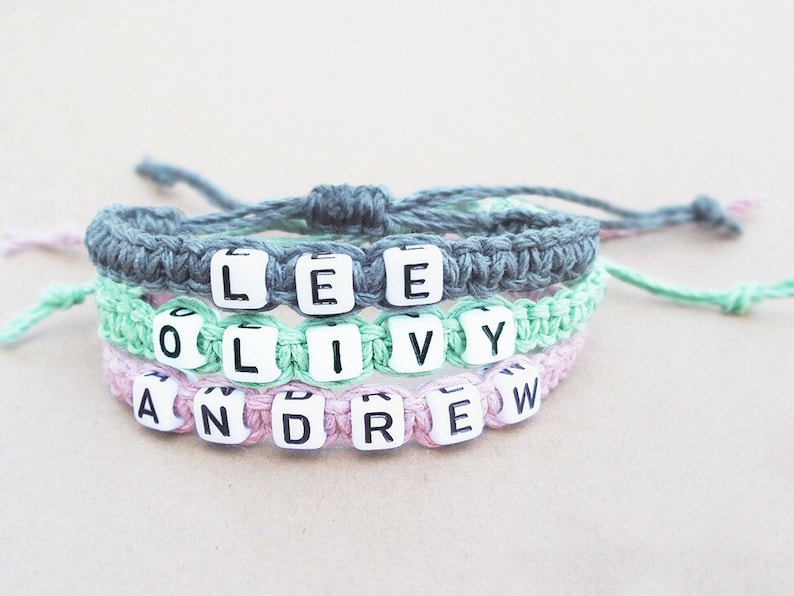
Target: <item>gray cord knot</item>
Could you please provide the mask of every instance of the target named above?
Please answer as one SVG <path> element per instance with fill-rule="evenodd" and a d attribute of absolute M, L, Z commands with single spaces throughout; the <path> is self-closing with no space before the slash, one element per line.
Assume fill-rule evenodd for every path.
<path fill-rule="evenodd" d="M 734 236 L 741 235 L 742 231 L 741 225 L 734 219 L 729 216 L 723 209 L 719 202 L 712 198 L 701 194 L 691 205 L 692 211 L 693 219 L 697 224 L 706 229 L 722 229 Z"/>
<path fill-rule="evenodd" d="M 336 186 L 325 185 L 314 188 L 305 200 L 305 220 L 313 231 L 328 233 L 373 236 L 382 236 L 394 233 L 394 224 L 390 218 L 389 211 L 391 204 L 391 197 L 385 190 L 374 186 L 354 186 L 344 185 Z"/>

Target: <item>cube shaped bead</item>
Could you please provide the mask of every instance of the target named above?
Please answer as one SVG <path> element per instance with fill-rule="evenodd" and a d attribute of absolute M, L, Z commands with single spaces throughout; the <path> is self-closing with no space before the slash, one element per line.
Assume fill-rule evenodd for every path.
<path fill-rule="evenodd" d="M 207 387 L 199 390 L 194 397 L 193 408 L 196 430 L 199 437 L 206 441 L 221 444 L 239 444 L 246 440 L 250 434 L 251 430 L 244 425 L 245 394 L 242 390 L 230 387 Z"/>
<path fill-rule="evenodd" d="M 383 253 L 386 277 L 385 301 L 394 306 L 405 306 L 433 304 L 441 301 L 443 296 L 444 278 L 442 253 L 437 245 L 413 245 L 413 246 L 387 248 Z"/>
<path fill-rule="evenodd" d="M 430 314 L 408 315 L 395 315 L 386 319 L 386 324 L 392 344 L 392 349 L 388 366 L 398 373 L 408 373 L 429 372 L 442 367 L 445 362 L 446 342 L 441 321 L 437 316 Z"/>
<path fill-rule="evenodd" d="M 235 249 L 218 250 L 213 256 L 210 263 L 210 283 L 213 302 L 220 308 L 250 310 L 260 309 L 268 304 L 268 293 L 266 281 L 266 274 L 269 257 L 268 253 L 260 250 L 239 248 Z"/>
<path fill-rule="evenodd" d="M 449 445 L 463 442 L 476 438 L 482 433 L 484 422 L 480 395 L 473 385 L 466 383 L 434 390 L 427 394 L 426 399 L 431 415 L 432 425 L 429 436 L 434 442 L 440 445 Z"/>
<path fill-rule="evenodd" d="M 490 306 L 471 309 L 460 314 L 459 321 L 464 333 L 466 343 L 466 347 L 460 357 L 467 363 L 473 365 L 480 365 L 494 363 L 505 359 L 515 354 L 516 327 L 514 318 L 510 310 L 503 306 Z"/>
<path fill-rule="evenodd" d="M 325 409 L 325 399 L 321 394 L 317 393 L 297 391 L 278 392 L 274 397 L 271 410 L 272 420 L 272 433 L 274 444 L 280 448 L 302 450 L 318 449 L 324 445 L 327 435 L 324 427 Z"/>
<path fill-rule="evenodd" d="M 402 445 L 405 441 L 405 425 L 403 400 L 399 395 L 390 393 L 377 393 L 375 394 L 361 394 L 354 397 L 350 401 L 351 411 L 352 441 L 355 448 L 364 451 L 393 449 Z"/>
<path fill-rule="evenodd" d="M 133 382 L 132 405 L 133 411 L 136 421 L 146 427 L 165 432 L 175 430 L 184 424 L 184 419 L 177 415 L 174 410 L 174 406 L 179 390 L 179 384 L 174 378 L 160 373 L 152 372 L 138 375 Z"/>
<path fill-rule="evenodd" d="M 495 417 L 500 421 L 507 424 L 514 424 L 527 419 L 539 411 L 541 404 L 541 396 L 540 392 L 541 380 L 539 370 L 527 364 L 513 364 L 502 369 L 492 377 L 492 382 L 502 401 L 502 407 Z"/>
<path fill-rule="evenodd" d="M 252 326 L 243 324 L 227 327 L 224 331 L 222 342 L 222 361 L 224 374 L 228 379 L 240 383 L 265 383 L 273 381 L 282 373 L 277 364 L 276 355 L 278 336 L 278 329 L 270 326 Z"/>
<path fill-rule="evenodd" d="M 180 307 L 166 310 L 155 315 L 153 322 L 153 335 L 154 351 L 156 360 L 164 364 L 180 369 L 190 370 L 198 368 L 207 363 L 207 357 L 200 353 L 198 346 L 199 334 L 204 323 L 203 316 L 189 309 Z"/>
<path fill-rule="evenodd" d="M 355 306 L 355 296 L 353 282 L 353 261 L 349 255 L 320 253 L 316 254 L 307 253 L 298 258 L 295 269 L 295 281 L 298 307 L 304 314 L 317 316 L 342 314 L 352 311 Z"/>
<path fill-rule="evenodd" d="M 348 380 L 355 378 L 362 374 L 363 368 L 363 360 L 361 334 L 357 325 L 350 323 L 339 324 L 331 323 L 326 325 L 317 325 L 308 327 L 305 332 L 306 338 L 309 364 L 308 368 L 309 376 L 317 382 L 328 382 Z"/>

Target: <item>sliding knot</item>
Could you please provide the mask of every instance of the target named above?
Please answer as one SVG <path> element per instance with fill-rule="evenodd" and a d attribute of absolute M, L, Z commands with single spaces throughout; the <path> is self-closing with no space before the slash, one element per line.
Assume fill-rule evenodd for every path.
<path fill-rule="evenodd" d="M 337 186 L 323 185 L 313 189 L 305 200 L 305 219 L 310 228 L 317 232 L 371 236 L 384 236 L 392 233 L 394 226 L 389 216 L 391 198 L 387 192 L 375 186 L 356 186 L 343 185 Z"/>
<path fill-rule="evenodd" d="M 742 233 L 742 229 L 739 223 L 728 215 L 717 201 L 710 197 L 703 195 L 696 198 L 691 207 L 694 221 L 703 228 L 710 229 L 722 229 L 734 236 L 738 236 Z"/>
<path fill-rule="evenodd" d="M 727 314 L 742 315 L 747 313 L 755 303 L 760 302 L 766 298 L 766 289 L 763 285 L 755 283 L 750 283 L 738 286 L 734 288 L 726 295 L 725 299 L 721 305 L 722 310 Z"/>

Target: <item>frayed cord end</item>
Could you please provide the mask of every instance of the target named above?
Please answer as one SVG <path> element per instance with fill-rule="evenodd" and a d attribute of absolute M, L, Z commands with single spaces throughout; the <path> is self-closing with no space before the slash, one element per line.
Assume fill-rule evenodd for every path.
<path fill-rule="evenodd" d="M 166 165 L 153 162 L 148 159 L 145 159 L 136 166 L 135 172 L 139 175 L 152 181 L 162 186 L 171 187 L 182 178 L 177 175 L 177 173 L 174 168 Z"/>

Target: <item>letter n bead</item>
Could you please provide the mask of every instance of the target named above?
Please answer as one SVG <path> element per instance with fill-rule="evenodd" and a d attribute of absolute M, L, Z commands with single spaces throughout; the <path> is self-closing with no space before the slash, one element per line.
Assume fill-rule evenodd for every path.
<path fill-rule="evenodd" d="M 274 397 L 272 404 L 272 427 L 274 444 L 278 447 L 288 449 L 308 450 L 321 448 L 326 440 L 326 433 L 324 425 L 325 411 L 325 399 L 321 394 L 299 391 L 278 392 Z"/>
<path fill-rule="evenodd" d="M 401 446 L 405 441 L 404 405 L 401 396 L 391 393 L 358 394 L 350 401 L 351 411 L 352 441 L 355 448 L 363 451 L 392 449 Z"/>
<path fill-rule="evenodd" d="M 502 369 L 492 377 L 494 386 L 502 401 L 502 409 L 495 415 L 499 421 L 508 424 L 514 424 L 527 419 L 537 413 L 541 404 L 541 396 L 539 391 L 541 383 L 540 374 L 537 369 L 527 364 L 519 364 L 515 363 Z"/>
<path fill-rule="evenodd" d="M 210 263 L 210 283 L 213 302 L 220 308 L 248 310 L 257 310 L 266 306 L 268 302 L 268 294 L 266 282 L 266 274 L 269 256 L 265 251 L 252 249 L 230 249 L 217 251 L 213 256 Z"/>
<path fill-rule="evenodd" d="M 246 440 L 250 434 L 250 429 L 245 426 L 244 419 L 245 395 L 242 390 L 229 387 L 207 387 L 199 390 L 196 394 L 193 401 L 193 411 L 197 435 L 206 441 L 221 444 L 239 444 Z"/>
<path fill-rule="evenodd" d="M 463 442 L 478 437 L 482 432 L 484 424 L 480 394 L 473 385 L 466 383 L 460 385 L 442 388 L 427 393 L 426 400 L 431 414 L 432 424 L 429 436 L 434 442 L 440 445 L 449 445 Z"/>
<path fill-rule="evenodd" d="M 203 317 L 194 311 L 187 308 L 180 307 L 166 310 L 157 314 L 154 318 L 153 325 L 153 334 L 154 352 L 156 360 L 162 363 L 179 369 L 192 370 L 200 367 L 207 363 L 207 358 L 199 352 L 198 345 L 199 334 L 204 323 Z"/>
<path fill-rule="evenodd" d="M 153 429 L 166 432 L 175 430 L 184 424 L 184 419 L 174 413 L 174 406 L 179 390 L 179 384 L 175 379 L 163 374 L 153 372 L 145 374 L 138 375 L 133 383 L 132 404 L 135 419 L 144 426 Z"/>

